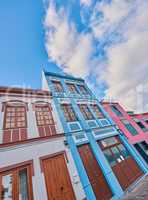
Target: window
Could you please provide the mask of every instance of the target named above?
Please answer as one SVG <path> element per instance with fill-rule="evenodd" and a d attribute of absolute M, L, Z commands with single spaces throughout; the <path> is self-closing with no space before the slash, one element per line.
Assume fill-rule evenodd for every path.
<path fill-rule="evenodd" d="M 136 123 L 141 129 L 145 129 L 146 128 L 141 121 L 138 120 L 140 119 L 134 118 L 133 119 Z"/>
<path fill-rule="evenodd" d="M 91 107 L 95 114 L 97 118 L 104 118 L 104 116 L 99 107 L 97 106 L 99 105 L 91 105 Z"/>
<path fill-rule="evenodd" d="M 143 120 L 148 124 L 148 119 Z"/>
<path fill-rule="evenodd" d="M 137 130 L 126 120 L 122 120 L 123 123 L 127 129 L 133 136 L 138 134 Z"/>
<path fill-rule="evenodd" d="M 124 158 L 128 158 L 130 155 L 128 151 L 126 149 L 121 143 L 120 145 L 119 143 L 118 148 L 124 157 Z"/>
<path fill-rule="evenodd" d="M 111 146 L 118 143 L 118 139 L 115 137 L 110 137 L 112 138 L 108 138 L 101 140 L 101 144 L 102 144 L 104 148 Z"/>
<path fill-rule="evenodd" d="M 148 149 L 148 143 L 147 143 L 144 141 L 140 143 L 142 147 L 144 150 L 145 151 L 147 151 Z"/>
<path fill-rule="evenodd" d="M 123 116 L 122 114 L 115 105 L 111 105 L 111 108 L 114 113 L 118 116 L 120 117 Z"/>
<path fill-rule="evenodd" d="M 110 164 L 112 166 L 116 165 L 116 161 L 111 152 L 109 149 L 107 149 L 103 151 L 104 154 L 106 158 Z"/>
<path fill-rule="evenodd" d="M 33 199 L 32 186 L 32 177 L 30 165 L 29 166 L 17 168 L 12 170 L 0 173 L 0 199 L 3 200 L 10 200 L 14 199 L 23 200 L 31 200 Z"/>
<path fill-rule="evenodd" d="M 52 82 L 54 86 L 55 91 L 58 92 L 64 92 L 62 85 L 59 81 L 52 81 Z"/>
<path fill-rule="evenodd" d="M 88 91 L 84 85 L 78 85 L 78 87 L 82 94 L 87 95 L 89 94 Z"/>
<path fill-rule="evenodd" d="M 95 118 L 93 116 L 87 105 L 81 104 L 79 106 L 80 110 L 82 113 L 85 119 L 86 120 L 90 120 Z"/>
<path fill-rule="evenodd" d="M 50 108 L 47 104 L 47 106 L 43 105 L 39 106 L 35 106 L 36 117 L 37 123 L 38 126 L 42 126 L 54 124 L 52 116 L 52 113 Z"/>
<path fill-rule="evenodd" d="M 26 111 L 26 110 L 25 106 L 6 106 L 5 114 L 4 125 L 4 129 L 12 129 L 23 128 L 27 127 Z"/>
<path fill-rule="evenodd" d="M 64 113 L 64 115 L 66 119 L 67 122 L 70 122 L 77 121 L 77 118 L 74 111 L 72 107 L 72 105 L 68 104 L 62 104 L 61 107 Z"/>
<path fill-rule="evenodd" d="M 75 85 L 70 83 L 67 83 L 68 88 L 71 93 L 78 94 L 78 93 L 77 89 Z"/>

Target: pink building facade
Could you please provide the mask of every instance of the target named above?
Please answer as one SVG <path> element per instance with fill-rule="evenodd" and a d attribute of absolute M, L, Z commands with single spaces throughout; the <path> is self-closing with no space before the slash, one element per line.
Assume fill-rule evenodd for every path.
<path fill-rule="evenodd" d="M 148 163 L 148 113 L 142 114 L 135 114 L 131 112 L 126 112 L 122 106 L 118 103 L 102 102 L 102 104 L 105 109 L 121 131 L 127 138 L 130 144 L 132 144 L 137 150 L 141 155 L 146 162 Z"/>

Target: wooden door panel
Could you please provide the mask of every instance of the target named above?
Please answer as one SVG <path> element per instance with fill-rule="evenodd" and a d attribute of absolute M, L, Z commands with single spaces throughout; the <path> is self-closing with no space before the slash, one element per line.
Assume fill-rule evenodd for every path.
<path fill-rule="evenodd" d="M 104 177 L 100 167 L 99 166 L 93 154 L 89 145 L 83 145 L 77 148 L 79 152 L 83 163 L 89 179 L 93 189 L 95 195 L 97 200 L 107 200 L 111 198 L 112 196 L 112 194 Z"/>
<path fill-rule="evenodd" d="M 101 148 L 104 152 L 108 150 L 112 156 L 113 159 L 108 159 L 110 158 L 106 156 L 107 159 L 111 167 L 119 182 L 122 188 L 125 189 L 131 185 L 136 179 L 142 175 L 143 175 L 143 173 L 136 162 L 132 157 L 126 148 L 121 142 L 119 138 L 117 143 L 107 144 L 109 145 L 104 147 L 100 141 L 99 143 L 101 147 Z M 115 160 L 116 162 L 114 163 L 110 161 Z"/>
<path fill-rule="evenodd" d="M 73 190 L 68 171 L 66 164 L 65 159 L 63 154 L 61 154 L 45 160 L 43 160 L 43 167 L 45 178 L 47 190 L 49 200 L 75 200 L 75 198 Z"/>
<path fill-rule="evenodd" d="M 125 189 L 129 186 L 129 181 L 127 177 L 122 170 L 121 166 L 120 165 L 116 165 L 112 167 L 113 171 L 115 174 L 122 188 Z"/>
<path fill-rule="evenodd" d="M 128 164 L 129 165 L 131 170 L 133 171 L 135 179 L 136 178 L 137 178 L 143 175 L 144 173 L 143 172 L 138 165 L 134 159 L 130 157 L 131 158 L 129 158 L 126 160 Z"/>
<path fill-rule="evenodd" d="M 128 188 L 130 184 L 133 183 L 134 179 L 135 181 L 134 177 L 134 173 L 133 172 L 127 163 L 126 160 L 122 161 L 119 165 L 120 169 L 121 172 L 121 169 L 124 174 L 127 181 L 127 186 Z"/>

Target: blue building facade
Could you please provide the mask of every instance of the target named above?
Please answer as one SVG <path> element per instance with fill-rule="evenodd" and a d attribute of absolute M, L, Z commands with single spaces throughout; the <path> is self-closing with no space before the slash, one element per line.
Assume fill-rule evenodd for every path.
<path fill-rule="evenodd" d="M 126 189 L 140 177 L 147 173 L 147 168 L 145 162 L 138 157 L 136 152 L 128 142 L 124 135 L 120 132 L 115 124 L 100 104 L 98 100 L 89 88 L 83 79 L 74 77 L 66 74 L 64 75 L 47 72 L 43 72 L 43 89 L 50 90 L 53 96 L 53 100 L 57 110 L 60 119 L 62 123 L 67 142 L 70 149 L 77 168 L 84 191 L 88 200 L 96 200 L 119 199 L 123 194 L 125 189 Z M 129 177 L 127 181 L 127 176 Z"/>

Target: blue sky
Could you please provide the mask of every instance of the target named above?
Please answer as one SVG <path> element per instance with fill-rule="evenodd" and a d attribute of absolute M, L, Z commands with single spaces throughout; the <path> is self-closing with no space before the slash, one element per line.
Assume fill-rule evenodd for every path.
<path fill-rule="evenodd" d="M 148 99 L 148 78 L 147 74 L 148 68 L 147 56 L 148 48 L 148 41 L 147 37 L 148 33 L 148 0 L 62 0 L 16 0 L 10 1 L 0 1 L 0 70 L 1 72 L 0 85 L 7 86 L 22 86 L 36 88 L 41 88 L 41 70 L 44 68 L 49 71 L 66 72 L 76 76 L 84 77 L 91 89 L 97 94 L 99 98 L 112 99 L 117 100 L 127 108 L 136 110 L 140 103 L 142 110 L 148 110 L 147 97 Z"/>
<path fill-rule="evenodd" d="M 52 64 L 48 62 L 48 58 L 44 44 L 45 32 L 44 34 L 43 20 L 45 13 L 44 5 L 42 0 L 22 0 L 24 1 L 16 0 L 11 1 L 7 0 L 3 0 L 5 1 L 0 1 L 0 70 L 1 76 L 0 81 L 0 85 L 5 86 L 23 86 L 37 88 L 41 88 L 41 83 L 40 79 L 41 75 L 41 71 L 43 67 L 48 69 L 53 70 Z"/>

